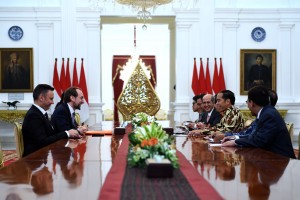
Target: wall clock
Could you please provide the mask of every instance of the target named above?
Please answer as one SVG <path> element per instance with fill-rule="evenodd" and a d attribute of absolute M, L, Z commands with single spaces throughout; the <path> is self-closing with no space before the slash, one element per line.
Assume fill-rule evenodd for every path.
<path fill-rule="evenodd" d="M 23 32 L 22 28 L 21 28 L 18 26 L 13 26 L 8 30 L 8 34 L 11 39 L 15 41 L 16 41 L 20 40 L 23 36 Z"/>

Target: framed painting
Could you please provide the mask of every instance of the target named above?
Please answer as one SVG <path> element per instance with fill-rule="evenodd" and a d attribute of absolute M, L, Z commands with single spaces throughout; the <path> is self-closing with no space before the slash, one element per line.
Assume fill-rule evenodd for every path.
<path fill-rule="evenodd" d="M 3 93 L 10 93 L 17 92 L 15 93 L 30 92 L 34 91 L 33 90 L 33 48 L 0 48 L 0 92 Z"/>
<path fill-rule="evenodd" d="M 276 49 L 241 49 L 240 52 L 240 95 L 247 95 L 250 88 L 257 85 L 263 85 L 270 89 L 276 91 Z"/>

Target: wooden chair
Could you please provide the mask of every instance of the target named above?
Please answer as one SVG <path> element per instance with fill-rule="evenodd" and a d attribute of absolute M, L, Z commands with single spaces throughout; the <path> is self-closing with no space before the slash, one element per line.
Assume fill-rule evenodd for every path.
<path fill-rule="evenodd" d="M 161 109 L 156 113 L 156 115 L 155 116 L 157 120 L 167 120 L 167 115 L 165 110 Z"/>
<path fill-rule="evenodd" d="M 3 161 L 3 155 L 1 143 L 1 139 L 0 141 L 0 167 L 2 167 L 4 162 Z"/>
<path fill-rule="evenodd" d="M 300 133 L 299 131 L 298 140 L 298 158 L 300 161 Z"/>
<path fill-rule="evenodd" d="M 113 121 L 113 113 L 114 115 L 113 110 L 109 109 L 105 109 L 103 112 L 103 121 Z"/>
<path fill-rule="evenodd" d="M 250 126 L 253 122 L 255 119 L 248 119 L 244 121 L 244 128 L 246 128 L 250 127 Z"/>
<path fill-rule="evenodd" d="M 286 123 L 286 126 L 290 135 L 291 140 L 293 143 L 293 137 L 294 133 L 293 135 L 294 132 L 293 123 L 288 122 L 284 122 Z"/>
<path fill-rule="evenodd" d="M 19 158 L 23 158 L 22 157 L 24 150 L 24 146 L 22 130 L 22 123 L 18 122 L 14 122 L 15 125 L 14 132 L 16 147 L 16 151 Z"/>

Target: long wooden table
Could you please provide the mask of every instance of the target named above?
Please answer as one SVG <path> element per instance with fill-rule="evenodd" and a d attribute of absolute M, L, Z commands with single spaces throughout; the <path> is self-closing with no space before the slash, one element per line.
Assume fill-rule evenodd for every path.
<path fill-rule="evenodd" d="M 89 136 L 80 140 L 61 140 L 46 147 L 28 156 L 17 161 L 6 167 L 0 168 L 0 199 L 6 199 L 8 196 L 13 197 L 19 196 L 24 199 L 97 199 L 107 174 L 111 167 L 121 140 L 121 136 L 115 137 L 106 136 L 104 137 L 94 137 Z M 300 184 L 300 162 L 297 160 L 291 160 L 281 156 L 260 149 L 244 148 L 246 149 L 211 147 L 205 142 L 199 139 L 189 139 L 185 137 L 176 137 L 176 146 L 205 179 L 215 188 L 224 199 L 295 199 L 300 198 L 300 191 L 298 188 Z M 64 146 L 68 143 L 68 147 Z"/>

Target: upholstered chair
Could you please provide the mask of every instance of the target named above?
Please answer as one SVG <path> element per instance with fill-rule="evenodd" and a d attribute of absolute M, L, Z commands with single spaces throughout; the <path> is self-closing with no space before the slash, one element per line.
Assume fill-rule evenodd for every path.
<path fill-rule="evenodd" d="M 22 157 L 24 150 L 24 146 L 22 130 L 22 123 L 18 122 L 13 123 L 15 124 L 14 133 L 15 137 L 16 149 L 17 154 L 19 158 L 23 158 Z"/>

